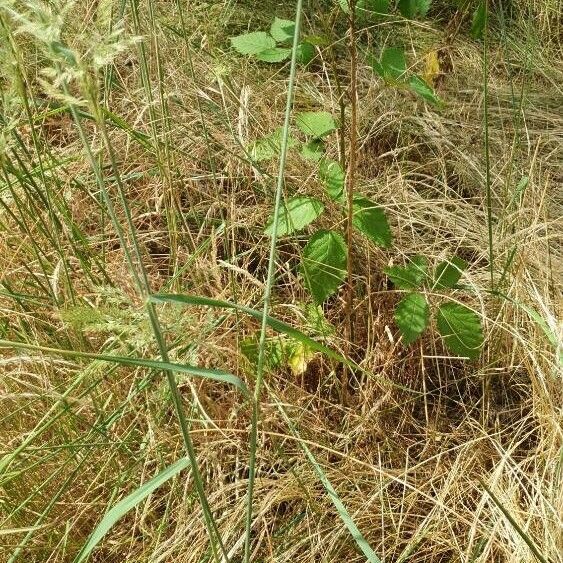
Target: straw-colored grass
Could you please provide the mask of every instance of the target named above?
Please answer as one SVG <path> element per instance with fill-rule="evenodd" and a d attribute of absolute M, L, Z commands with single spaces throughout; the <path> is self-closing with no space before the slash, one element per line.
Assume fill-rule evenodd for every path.
<path fill-rule="evenodd" d="M 395 238 L 392 250 L 381 250 L 359 236 L 354 239 L 355 342 L 346 342 L 346 289 L 322 305 L 331 332 L 322 342 L 354 362 L 346 404 L 341 404 L 341 364 L 316 352 L 298 374 L 286 363 L 265 371 L 258 438 L 250 561 L 279 563 L 366 561 L 331 501 L 306 450 L 310 451 L 366 540 L 383 562 L 537 562 L 528 540 L 547 562 L 563 561 L 563 515 L 561 177 L 562 86 L 560 0 L 518 0 L 499 17 L 504 2 L 493 2 L 489 44 L 489 137 L 495 294 L 490 292 L 483 116 L 482 44 L 469 38 L 469 11 L 456 29 L 453 2 L 435 2 L 429 18 L 419 24 L 384 23 L 360 34 L 360 51 L 402 43 L 414 68 L 424 73 L 425 55 L 437 49 L 441 68 L 434 85 L 446 104 L 438 111 L 406 92 L 385 87 L 362 59 L 358 73 L 358 190 L 386 209 Z M 134 249 L 129 213 L 152 292 L 182 293 L 228 301 L 261 310 L 268 265 L 268 239 L 262 231 L 273 206 L 277 161 L 251 165 L 245 147 L 283 124 L 290 65 L 265 65 L 238 55 L 229 48 L 228 36 L 267 27 L 274 15 L 293 18 L 293 5 L 245 1 L 190 2 L 140 1 L 137 21 L 129 2 L 87 0 L 61 11 L 69 2 L 0 1 L 0 561 L 72 562 L 109 508 L 185 454 L 171 389 L 162 371 L 95 359 L 98 354 L 154 360 L 165 359 L 157 342 L 163 337 L 170 362 L 229 372 L 253 388 L 255 369 L 241 350 L 261 329 L 257 320 L 234 309 L 153 304 L 163 330 L 151 326 L 144 290 L 134 284 L 140 266 L 134 254 L 129 265 L 124 248 Z M 197 457 L 203 488 L 230 562 L 242 561 L 245 540 L 251 403 L 232 385 L 179 373 L 175 377 Z M 407 349 L 400 343 L 392 312 L 400 294 L 389 287 L 382 268 L 418 254 L 434 265 L 456 253 L 470 264 L 461 281 L 468 288 L 453 295 L 481 315 L 487 341 L 478 362 L 452 358 L 434 329 Z M 113 526 L 92 554 L 92 562 L 200 563 L 214 560 L 210 526 L 200 502 L 193 471 L 187 469 L 153 492 Z M 270 314 L 317 339 L 308 295 L 297 269 L 304 238 L 297 236 L 279 240 Z M 312 66 L 298 67 L 294 111 L 322 109 L 340 115 L 333 63 L 344 86 L 349 79 L 349 61 L 344 43 L 320 49 Z M 314 166 L 290 150 L 284 174 L 287 193 L 323 195 Z M 332 2 L 305 2 L 304 32 L 322 33 Z M 108 190 L 126 237 L 120 242 L 100 186 Z M 321 228 L 345 228 L 330 208 L 317 222 Z M 78 60 L 73 61 L 53 40 L 71 47 Z M 47 348 L 92 354 L 88 356 L 61 355 Z M 125 32 L 107 40 L 121 20 Z M 336 138 L 327 150 L 338 159 Z M 120 181 L 128 208 L 118 199 Z"/>

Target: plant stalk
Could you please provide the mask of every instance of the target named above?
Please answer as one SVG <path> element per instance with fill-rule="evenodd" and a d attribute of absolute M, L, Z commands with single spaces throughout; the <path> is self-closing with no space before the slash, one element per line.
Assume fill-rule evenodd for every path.
<path fill-rule="evenodd" d="M 276 187 L 273 217 L 273 229 L 270 244 L 268 267 L 263 299 L 263 313 L 260 333 L 255 387 L 252 402 L 249 461 L 249 471 L 247 495 L 247 508 L 245 532 L 244 563 L 250 563 L 251 539 L 253 512 L 253 500 L 256 472 L 256 458 L 258 438 L 258 427 L 260 416 L 260 399 L 263 381 L 265 362 L 265 350 L 267 322 L 270 306 L 272 288 L 274 279 L 276 258 L 277 232 L 282 201 L 291 115 L 292 111 L 296 78 L 297 58 L 297 50 L 300 32 L 303 0 L 297 0 L 296 6 L 295 29 L 293 41 L 289 80 L 281 145 L 280 157 Z"/>
<path fill-rule="evenodd" d="M 356 0 L 350 0 L 349 35 L 350 39 L 349 46 L 351 64 L 350 73 L 350 108 L 351 112 L 350 123 L 350 130 L 349 153 L 347 175 L 347 206 L 346 239 L 348 249 L 347 274 L 346 316 L 347 328 L 347 341 L 350 348 L 354 344 L 354 302 L 353 267 L 353 217 L 354 211 L 353 207 L 356 185 L 357 163 L 357 112 L 358 106 L 357 83 L 357 67 L 358 63 L 356 41 Z M 345 406 L 347 401 L 348 369 L 343 369 L 341 379 L 341 388 L 342 402 Z"/>

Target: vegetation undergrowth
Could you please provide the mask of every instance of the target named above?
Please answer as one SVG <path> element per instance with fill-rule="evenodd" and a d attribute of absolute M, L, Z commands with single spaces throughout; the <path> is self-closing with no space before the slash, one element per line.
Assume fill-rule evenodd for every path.
<path fill-rule="evenodd" d="M 294 3 L 183 0 L 0 0 L 0 521 L 0 561 L 263 562 L 562 561 L 563 492 L 561 266 L 561 0 L 298 0 Z"/>

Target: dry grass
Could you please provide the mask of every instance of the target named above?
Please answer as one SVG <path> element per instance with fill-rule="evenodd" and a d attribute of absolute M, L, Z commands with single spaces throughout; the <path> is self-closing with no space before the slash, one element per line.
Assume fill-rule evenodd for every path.
<path fill-rule="evenodd" d="M 334 349 L 348 353 L 369 373 L 352 380 L 348 405 L 339 404 L 340 367 L 317 354 L 300 377 L 285 366 L 268 373 L 262 412 L 252 562 L 364 561 L 299 446 L 300 439 L 310 447 L 367 540 L 384 562 L 531 562 L 537 559 L 480 483 L 485 483 L 549 562 L 563 561 L 561 319 L 561 82 L 559 0 L 517 2 L 532 12 L 537 27 L 522 18 L 496 27 L 491 46 L 490 127 L 496 279 L 513 254 L 501 288 L 508 300 L 488 294 L 488 258 L 482 132 L 481 48 L 462 31 L 448 45 L 441 45 L 441 23 L 377 30 L 381 42 L 405 41 L 411 60 L 422 66 L 426 52 L 439 47 L 443 71 L 435 85 L 448 104 L 437 112 L 404 92 L 383 88 L 368 67 L 360 68 L 359 190 L 386 207 L 395 236 L 394 250 L 383 251 L 358 238 L 355 245 L 356 341 L 351 350 L 343 338 L 345 322 L 342 294 L 325 303 L 324 314 L 335 330 L 327 341 Z M 156 1 L 154 19 L 143 9 L 140 20 L 151 73 L 151 103 L 143 86 L 138 47 L 130 45 L 115 58 L 111 86 L 101 84 L 98 96 L 127 126 L 108 125 L 153 286 L 260 307 L 269 245 L 261 230 L 271 209 L 275 163 L 253 168 L 241 148 L 282 124 L 288 67 L 259 65 L 229 51 L 227 35 L 265 25 L 274 10 L 253 4 L 193 2 L 186 16 L 194 68 L 192 76 L 174 2 Z M 3 121 L 0 190 L 0 338 L 56 348 L 157 358 L 153 336 L 69 113 L 50 112 L 38 77 L 49 63 L 29 35 L 13 35 L 24 69 L 45 173 L 41 174 L 21 91 L 5 56 L 3 63 Z M 182 454 L 182 443 L 163 376 L 149 371 L 3 348 L 0 357 L 0 456 L 7 456 L 27 444 L 0 474 L 0 561 L 8 561 L 19 544 L 21 562 L 71 562 L 106 509 Z M 210 502 L 232 561 L 240 561 L 243 545 L 247 478 L 249 407 L 231 387 L 178 377 Z M 451 358 L 433 331 L 407 350 L 398 343 L 392 312 L 399 295 L 388 289 L 383 267 L 418 253 L 434 264 L 455 253 L 471 263 L 463 281 L 471 291 L 455 295 L 483 316 L 487 344 L 477 363 Z M 212 561 L 204 519 L 188 471 L 152 494 L 115 525 L 93 556 L 93 562 L 197 562 Z M 236 314 L 199 307 L 160 309 L 173 361 L 224 369 L 252 382 L 253 370 L 240 351 L 242 340 L 257 333 L 258 323 Z M 310 299 L 296 272 L 301 243 L 297 238 L 281 241 L 272 314 L 314 336 L 305 305 Z M 296 109 L 323 109 L 338 113 L 335 86 L 325 50 L 311 67 L 299 71 Z M 109 2 L 79 3 L 62 28 L 65 40 L 78 49 L 86 49 Z M 313 166 L 291 153 L 286 176 L 290 193 L 322 194 Z M 87 120 L 87 132 L 95 150 L 105 159 L 99 129 Z M 8 52 L 6 31 L 17 24 L 2 11 L 2 51 Z M 279 410 L 282 405 L 299 432 L 296 439 Z M 328 212 L 319 224 L 334 228 L 338 215 Z M 534 310 L 556 340 L 557 350 L 533 315 Z M 520 199 L 514 190 L 524 175 L 530 179 Z M 312 7 L 306 14 L 308 28 L 320 25 Z M 341 57 L 338 70 L 345 81 L 349 63 Z M 116 182 L 109 167 L 103 168 L 110 189 Z M 446 6 L 435 8 L 445 21 L 451 15 Z"/>

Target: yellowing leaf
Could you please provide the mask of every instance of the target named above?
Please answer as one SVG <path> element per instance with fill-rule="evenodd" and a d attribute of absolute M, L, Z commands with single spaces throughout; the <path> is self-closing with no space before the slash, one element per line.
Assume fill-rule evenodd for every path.
<path fill-rule="evenodd" d="M 424 81 L 433 86 L 436 79 L 440 73 L 440 65 L 437 50 L 432 50 L 426 55 L 425 60 L 425 65 L 423 75 Z"/>
<path fill-rule="evenodd" d="M 289 355 L 288 364 L 294 376 L 299 376 L 304 374 L 310 361 L 314 358 L 315 352 L 301 342 L 297 342 Z"/>

